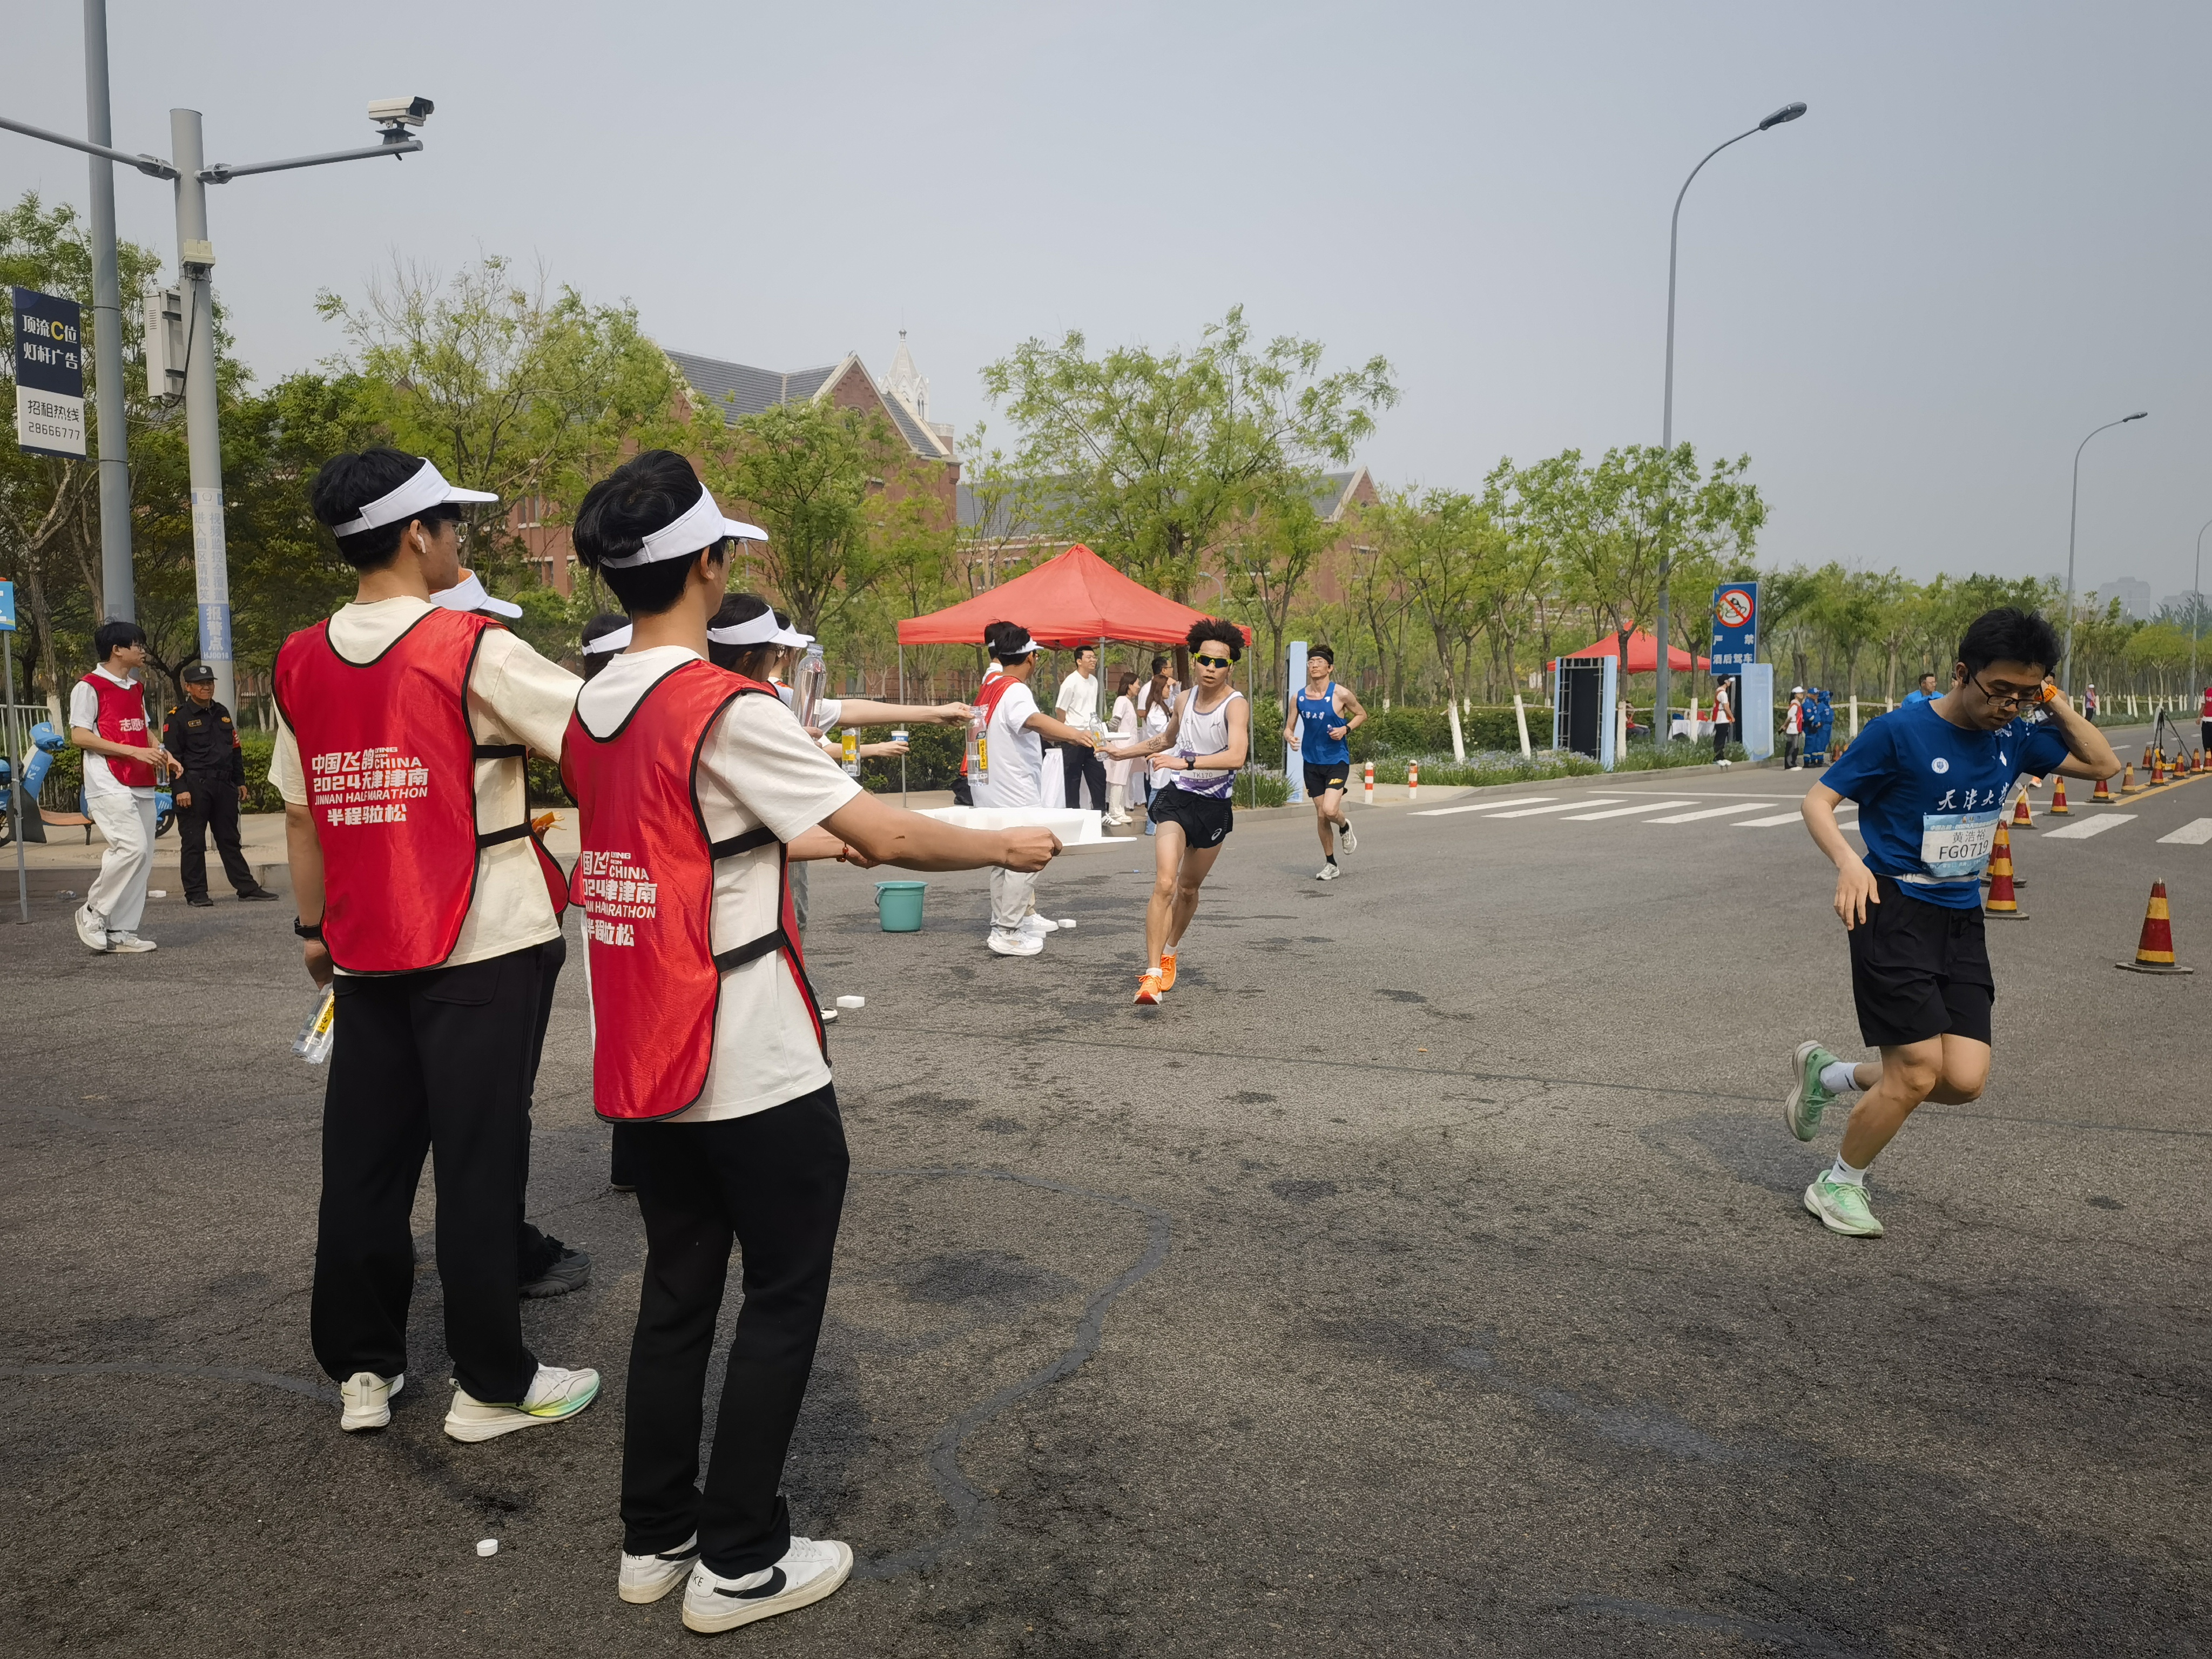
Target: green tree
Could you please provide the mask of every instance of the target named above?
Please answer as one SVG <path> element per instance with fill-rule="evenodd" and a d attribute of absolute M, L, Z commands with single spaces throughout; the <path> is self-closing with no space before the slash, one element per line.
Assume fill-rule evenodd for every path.
<path fill-rule="evenodd" d="M 1294 476 L 1256 494 L 1255 507 L 1231 531 L 1220 558 L 1231 574 L 1231 592 L 1258 617 L 1269 638 L 1267 680 L 1281 684 L 1285 672 L 1284 643 L 1291 608 L 1319 562 L 1341 535 L 1341 527 L 1319 513 L 1315 494 Z"/>

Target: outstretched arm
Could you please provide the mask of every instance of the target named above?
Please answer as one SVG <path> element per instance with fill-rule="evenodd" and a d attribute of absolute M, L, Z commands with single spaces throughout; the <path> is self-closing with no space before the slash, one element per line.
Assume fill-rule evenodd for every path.
<path fill-rule="evenodd" d="M 1028 829 L 988 831 L 960 827 L 896 807 L 864 792 L 825 819 L 820 828 L 860 854 L 867 863 L 887 863 L 923 871 L 950 871 L 996 866 L 1022 872 L 1041 871 L 1061 848 L 1061 842 L 1048 830 Z"/>
<path fill-rule="evenodd" d="M 1109 747 L 1106 752 L 1112 758 L 1126 760 L 1140 758 L 1159 753 L 1171 747 L 1179 732 L 1184 708 L 1188 701 L 1186 696 L 1172 704 L 1165 728 L 1153 738 Z"/>
<path fill-rule="evenodd" d="M 884 725 L 908 726 L 929 724 L 958 724 L 969 720 L 971 712 L 969 705 L 955 702 L 930 705 L 911 705 L 879 702 L 860 698 L 841 699 L 840 724 L 848 727 Z"/>

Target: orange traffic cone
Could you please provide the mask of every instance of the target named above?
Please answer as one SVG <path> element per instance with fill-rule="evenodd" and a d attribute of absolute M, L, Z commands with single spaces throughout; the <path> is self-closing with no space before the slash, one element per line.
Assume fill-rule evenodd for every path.
<path fill-rule="evenodd" d="M 2123 781 L 2120 793 L 2123 796 L 2138 793 L 2139 787 L 2135 781 L 2132 763 L 2126 763 L 2124 766 Z"/>
<path fill-rule="evenodd" d="M 2166 887 L 2162 880 L 2154 881 L 2134 961 L 2115 963 L 2121 969 L 2148 974 L 2189 974 L 2194 969 L 2176 963 Z"/>
<path fill-rule="evenodd" d="M 2110 804 L 2115 799 L 2111 790 L 2109 778 L 2100 777 L 2096 781 L 2090 804 Z"/>
<path fill-rule="evenodd" d="M 2070 815 L 2063 777 L 2059 775 L 2054 779 L 2054 790 L 2051 802 L 2047 810 L 2047 815 Z"/>
<path fill-rule="evenodd" d="M 2152 787 L 2162 787 L 2166 781 L 2163 753 L 2162 749 L 2153 750 L 2150 781 Z"/>
<path fill-rule="evenodd" d="M 2032 829 L 2033 825 L 2027 791 L 2024 787 L 2017 797 L 2012 827 L 2018 829 Z"/>
<path fill-rule="evenodd" d="M 1990 889 L 1984 901 L 1984 915 L 1996 918 L 2025 920 L 2031 919 L 2020 911 L 2017 901 L 2008 827 L 2001 822 L 1996 829 L 1990 866 Z"/>

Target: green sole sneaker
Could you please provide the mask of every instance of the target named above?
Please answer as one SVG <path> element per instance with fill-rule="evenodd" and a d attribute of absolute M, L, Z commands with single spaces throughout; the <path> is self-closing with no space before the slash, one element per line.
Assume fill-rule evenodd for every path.
<path fill-rule="evenodd" d="M 1816 1042 L 1807 1042 L 1797 1046 L 1791 1064 L 1792 1085 L 1784 1103 L 1784 1120 L 1794 1136 L 1801 1141 L 1810 1141 L 1815 1136 L 1824 1107 L 1836 1097 L 1820 1083 L 1820 1074 L 1826 1066 L 1835 1063 L 1838 1058 Z"/>
<path fill-rule="evenodd" d="M 1872 1212 L 1863 1186 L 1838 1182 L 1825 1173 L 1805 1190 L 1803 1200 L 1805 1208 L 1819 1218 L 1829 1231 L 1850 1237 L 1880 1237 L 1884 1228 Z"/>

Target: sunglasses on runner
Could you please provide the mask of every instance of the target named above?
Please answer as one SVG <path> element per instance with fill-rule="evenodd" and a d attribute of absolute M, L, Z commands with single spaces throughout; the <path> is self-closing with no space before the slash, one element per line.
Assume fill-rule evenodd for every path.
<path fill-rule="evenodd" d="M 1231 659 L 1223 656 L 1212 656 L 1201 654 L 1194 656 L 1193 660 L 1200 666 L 1217 668 L 1224 668 L 1231 666 Z"/>

